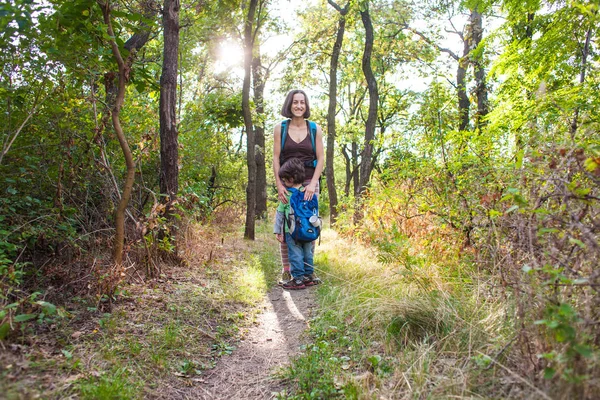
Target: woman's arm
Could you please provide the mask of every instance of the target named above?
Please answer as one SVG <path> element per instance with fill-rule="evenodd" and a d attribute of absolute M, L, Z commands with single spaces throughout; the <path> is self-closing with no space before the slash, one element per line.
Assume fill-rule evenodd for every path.
<path fill-rule="evenodd" d="M 273 168 L 274 176 L 278 193 L 278 200 L 282 202 L 283 204 L 287 204 L 287 190 L 281 181 L 279 177 L 280 162 L 281 144 L 281 123 L 277 123 L 274 128 L 273 139 L 274 146 L 273 151 Z"/>
<path fill-rule="evenodd" d="M 311 200 L 315 193 L 318 182 L 324 167 L 324 153 L 322 132 L 321 127 L 317 124 L 317 129 L 315 141 L 315 148 L 317 160 L 317 164 L 313 176 L 309 185 L 305 188 L 304 197 L 305 200 Z"/>

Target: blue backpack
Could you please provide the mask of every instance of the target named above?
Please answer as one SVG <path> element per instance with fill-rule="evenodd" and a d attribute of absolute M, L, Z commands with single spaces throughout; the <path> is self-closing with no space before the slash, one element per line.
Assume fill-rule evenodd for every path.
<path fill-rule="evenodd" d="M 315 145 L 316 137 L 317 127 L 316 123 L 312 121 L 306 120 L 307 125 L 311 140 L 312 147 L 314 156 L 314 160 L 311 162 L 306 162 L 304 167 L 309 167 L 316 168 L 317 163 L 316 148 L 316 143 Z M 288 126 L 291 121 L 292 120 L 288 119 L 281 122 L 281 143 L 280 164 L 282 164 L 281 154 L 283 154 L 284 145 L 287 138 Z"/>
<path fill-rule="evenodd" d="M 308 201 L 304 200 L 304 192 L 301 191 L 295 188 L 287 188 L 292 193 L 289 200 L 290 207 L 290 211 L 287 222 L 288 226 L 288 231 L 294 240 L 301 242 L 311 242 L 315 240 L 319 237 L 321 229 L 320 225 L 315 227 L 310 222 L 310 217 L 315 216 L 318 218 L 318 200 L 317 196 L 313 196 L 312 200 Z"/>

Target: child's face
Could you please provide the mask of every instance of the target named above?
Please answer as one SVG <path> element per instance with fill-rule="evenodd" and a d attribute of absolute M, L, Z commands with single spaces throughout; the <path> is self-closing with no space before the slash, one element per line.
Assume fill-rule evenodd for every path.
<path fill-rule="evenodd" d="M 292 179 L 290 178 L 285 178 L 285 177 L 281 179 L 283 183 L 286 187 L 292 187 L 293 185 L 294 184 Z"/>

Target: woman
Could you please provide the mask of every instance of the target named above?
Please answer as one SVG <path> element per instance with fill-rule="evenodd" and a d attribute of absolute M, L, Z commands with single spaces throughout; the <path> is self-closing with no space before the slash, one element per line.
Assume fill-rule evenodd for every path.
<path fill-rule="evenodd" d="M 309 200 L 314 196 L 319 194 L 319 181 L 324 165 L 324 156 L 322 132 L 321 128 L 317 125 L 314 143 L 314 148 L 311 138 L 310 125 L 308 119 L 310 115 L 310 108 L 308 98 L 304 91 L 297 89 L 290 91 L 287 95 L 280 114 L 289 120 L 283 121 L 285 125 L 286 137 L 282 148 L 282 123 L 278 123 L 274 128 L 273 170 L 278 193 L 278 200 L 287 205 L 286 188 L 279 177 L 279 170 L 285 161 L 291 158 L 298 158 L 305 162 L 305 177 L 303 185 L 305 189 L 304 199 Z M 287 243 L 280 243 L 280 247 L 283 270 L 282 277 L 283 283 L 291 280 Z M 318 283 L 318 277 L 313 279 Z"/>

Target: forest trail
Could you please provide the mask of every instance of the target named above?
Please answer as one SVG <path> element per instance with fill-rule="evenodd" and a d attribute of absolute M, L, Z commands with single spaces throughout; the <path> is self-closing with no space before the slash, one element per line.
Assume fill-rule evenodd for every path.
<path fill-rule="evenodd" d="M 267 294 L 261 307 L 263 311 L 258 315 L 254 326 L 250 327 L 238 346 L 230 355 L 221 357 L 215 368 L 206 374 L 195 386 L 189 388 L 175 387 L 165 388 L 161 393 L 172 399 L 270 399 L 285 388 L 282 383 L 272 378 L 275 372 L 289 363 L 292 356 L 298 354 L 302 345 L 307 342 L 305 334 L 311 317 L 316 306 L 314 288 L 295 291 L 287 291 L 275 286 Z"/>

